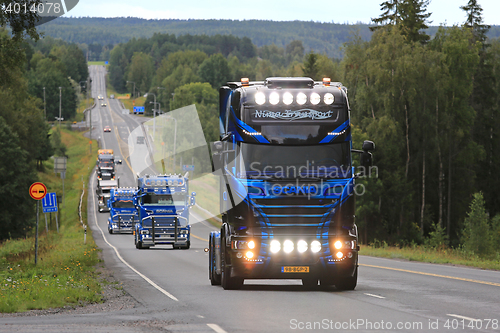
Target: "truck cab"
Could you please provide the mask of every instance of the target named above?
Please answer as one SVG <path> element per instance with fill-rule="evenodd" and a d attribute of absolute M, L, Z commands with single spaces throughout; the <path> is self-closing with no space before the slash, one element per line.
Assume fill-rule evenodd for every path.
<path fill-rule="evenodd" d="M 351 290 L 356 287 L 358 270 L 358 234 L 355 222 L 355 199 L 354 190 L 356 175 L 352 162 L 352 145 L 350 111 L 346 88 L 339 82 L 332 82 L 327 78 L 320 82 L 306 77 L 288 78 L 274 77 L 250 83 L 248 79 L 230 83 L 220 88 L 220 141 L 212 144 L 213 169 L 220 175 L 220 200 L 223 224 L 220 230 L 209 235 L 209 276 L 212 285 L 221 285 L 225 289 L 239 289 L 246 279 L 301 279 L 306 289 L 321 285 Z M 374 144 L 368 140 L 363 147 L 363 157 L 370 157 Z"/>
<path fill-rule="evenodd" d="M 136 207 L 136 196 L 137 188 L 112 188 L 110 191 L 110 197 L 107 201 L 107 205 L 110 212 L 110 216 L 108 219 L 108 231 L 110 234 L 117 233 L 132 233 L 135 227 L 135 224 L 138 220 L 138 215 Z"/>
<path fill-rule="evenodd" d="M 96 192 L 98 200 L 98 206 L 99 212 L 109 212 L 108 201 L 111 195 L 111 190 L 118 187 L 118 180 L 113 179 L 111 180 L 102 180 L 98 179 L 97 181 L 97 185 Z"/>
<path fill-rule="evenodd" d="M 190 207 L 195 204 L 195 191 L 189 195 L 188 188 L 188 172 L 184 176 L 180 175 L 147 175 L 138 178 L 138 190 L 136 193 L 136 199 L 137 209 L 139 217 L 134 230 L 134 241 L 137 249 L 141 249 L 163 244 L 172 245 L 174 249 L 190 249 L 190 234 L 189 213 Z"/>
<path fill-rule="evenodd" d="M 112 154 L 107 153 L 105 154 L 98 154 L 98 156 L 96 164 L 97 168 L 96 171 L 98 180 L 114 180 L 115 178 L 115 162 L 114 155 Z"/>

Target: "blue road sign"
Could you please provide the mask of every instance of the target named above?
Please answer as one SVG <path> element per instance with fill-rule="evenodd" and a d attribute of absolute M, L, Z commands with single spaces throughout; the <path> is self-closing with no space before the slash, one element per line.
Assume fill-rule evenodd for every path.
<path fill-rule="evenodd" d="M 47 194 L 42 200 L 43 213 L 58 212 L 56 192 L 50 192 L 52 193 L 47 193 Z"/>
<path fill-rule="evenodd" d="M 105 61 L 105 65 L 108 65 L 110 63 L 107 61 Z"/>
<path fill-rule="evenodd" d="M 194 165 L 183 165 L 182 167 L 183 171 L 194 171 L 195 167 Z"/>

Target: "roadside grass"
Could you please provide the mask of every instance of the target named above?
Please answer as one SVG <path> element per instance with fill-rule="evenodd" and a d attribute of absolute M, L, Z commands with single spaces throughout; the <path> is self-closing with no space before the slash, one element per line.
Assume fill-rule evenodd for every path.
<path fill-rule="evenodd" d="M 442 248 L 434 248 L 418 245 L 405 247 L 401 248 L 387 245 L 385 243 L 381 245 L 361 245 L 360 255 L 389 258 L 432 263 L 474 267 L 482 269 L 495 270 L 500 270 L 500 256 L 489 258 L 482 258 L 476 255 L 464 251 L 460 249 Z"/>
<path fill-rule="evenodd" d="M 78 216 L 78 208 L 83 188 L 93 167 L 95 156 L 88 153 L 88 139 L 77 132 L 68 131 L 62 128 L 62 140 L 67 146 L 68 162 L 65 183 L 64 204 L 59 205 L 60 212 L 59 233 L 57 233 L 55 223 L 51 223 L 48 234 L 45 228 L 45 219 L 40 206 L 38 264 L 34 265 L 35 249 L 35 231 L 25 239 L 7 240 L 0 245 L 0 312 L 21 312 L 33 309 L 43 309 L 60 307 L 68 305 L 74 306 L 101 301 L 101 289 L 94 266 L 99 262 L 98 249 L 89 231 L 87 235 L 87 241 L 84 245 L 84 232 Z M 47 187 L 49 192 L 55 192 L 62 195 L 62 179 L 53 173 L 53 160 L 44 163 L 45 171 L 39 173 L 39 178 Z M 87 199 L 82 201 L 82 219 L 86 222 Z M 97 146 L 94 142 L 92 151 L 96 152 Z M 87 193 L 86 188 L 84 198 Z"/>
<path fill-rule="evenodd" d="M 88 66 L 92 65 L 96 65 L 107 66 L 105 63 L 105 61 L 88 61 Z"/>

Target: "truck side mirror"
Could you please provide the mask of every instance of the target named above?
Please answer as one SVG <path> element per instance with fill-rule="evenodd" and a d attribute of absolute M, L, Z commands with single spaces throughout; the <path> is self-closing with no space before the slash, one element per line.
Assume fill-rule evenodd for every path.
<path fill-rule="evenodd" d="M 371 151 L 375 150 L 375 146 L 374 142 L 367 140 L 366 139 L 363 143 L 362 148 L 363 152 L 361 153 L 360 160 L 360 165 L 365 169 L 363 173 L 364 174 L 366 174 L 367 169 L 371 167 L 373 164 L 373 159 Z"/>
<path fill-rule="evenodd" d="M 222 168 L 222 157 L 223 145 L 221 141 L 211 142 L 212 160 L 212 172 L 223 169 Z"/>
<path fill-rule="evenodd" d="M 366 152 L 375 150 L 375 146 L 374 142 L 367 140 L 363 141 L 362 150 Z"/>
<path fill-rule="evenodd" d="M 365 168 L 365 170 L 372 166 L 373 164 L 373 160 L 372 155 L 370 152 L 366 151 L 362 153 L 360 159 L 360 165 Z"/>

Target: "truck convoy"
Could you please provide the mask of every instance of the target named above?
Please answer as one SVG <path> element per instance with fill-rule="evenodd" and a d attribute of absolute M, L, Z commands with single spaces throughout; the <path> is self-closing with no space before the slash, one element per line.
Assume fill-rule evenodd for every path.
<path fill-rule="evenodd" d="M 209 233 L 209 277 L 212 285 L 221 285 L 225 289 L 239 289 L 246 279 L 301 279 L 305 287 L 312 288 L 319 283 L 323 286 L 335 285 L 337 289 L 351 290 L 356 287 L 358 270 L 358 234 L 355 222 L 355 206 L 354 185 L 357 177 L 351 159 L 351 152 L 362 153 L 363 167 L 368 167 L 375 145 L 370 141 L 364 141 L 363 151 L 352 150 L 350 112 L 346 87 L 324 78 L 322 82 L 302 78 L 268 78 L 264 81 L 253 82 L 243 79 L 220 88 L 220 132 L 221 140 L 212 144 L 213 169 L 220 174 L 220 201 L 223 223 L 220 231 Z"/>
<path fill-rule="evenodd" d="M 110 197 L 107 202 L 107 205 L 110 212 L 110 216 L 108 219 L 108 231 L 110 234 L 127 232 L 132 233 L 134 229 L 135 224 L 138 220 L 138 215 L 136 207 L 136 200 L 135 195 L 138 189 L 134 188 L 112 188 L 110 192 Z"/>
<path fill-rule="evenodd" d="M 184 176 L 180 175 L 147 175 L 137 178 L 138 190 L 136 194 L 138 216 L 138 221 L 135 226 L 134 237 L 136 248 L 140 249 L 147 248 L 160 244 L 172 244 L 174 249 L 190 249 L 190 237 L 189 208 L 195 204 L 195 191 L 190 196 L 188 193 L 188 172 Z"/>

